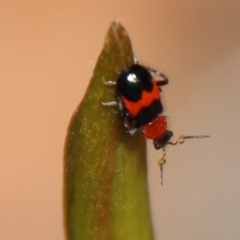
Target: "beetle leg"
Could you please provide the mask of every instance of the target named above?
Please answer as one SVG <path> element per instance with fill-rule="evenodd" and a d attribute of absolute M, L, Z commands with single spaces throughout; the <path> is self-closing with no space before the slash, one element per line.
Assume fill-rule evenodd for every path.
<path fill-rule="evenodd" d="M 147 68 L 147 69 L 150 73 L 151 75 L 155 75 L 162 78 L 162 80 L 156 80 L 156 82 L 158 86 L 162 86 L 168 84 L 168 79 L 164 74 L 157 70 L 151 68 Z"/>
<path fill-rule="evenodd" d="M 135 51 L 133 51 L 133 55 L 134 61 L 135 64 L 139 64 L 139 61 L 137 55 Z"/>
<path fill-rule="evenodd" d="M 115 106 L 113 107 L 118 106 L 118 103 L 116 101 L 112 101 L 110 102 L 101 102 L 103 106 L 106 106 L 110 107 Z"/>
<path fill-rule="evenodd" d="M 108 86 L 115 86 L 116 84 L 116 82 L 115 81 L 107 80 L 109 81 L 105 81 L 104 84 Z"/>

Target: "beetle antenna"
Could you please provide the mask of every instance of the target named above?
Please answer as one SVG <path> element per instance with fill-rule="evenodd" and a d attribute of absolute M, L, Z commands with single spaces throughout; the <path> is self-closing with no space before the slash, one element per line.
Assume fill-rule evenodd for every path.
<path fill-rule="evenodd" d="M 173 141 L 169 141 L 168 144 L 175 145 L 179 143 L 181 144 L 185 142 L 185 139 L 201 138 L 208 138 L 211 136 L 209 135 L 194 135 L 190 136 L 180 135 L 177 139 Z"/>
<path fill-rule="evenodd" d="M 166 162 L 165 155 L 166 157 L 166 152 L 164 148 L 163 147 L 162 153 L 159 160 L 158 159 L 158 163 L 160 167 L 160 173 L 161 185 L 163 185 L 163 166 Z"/>

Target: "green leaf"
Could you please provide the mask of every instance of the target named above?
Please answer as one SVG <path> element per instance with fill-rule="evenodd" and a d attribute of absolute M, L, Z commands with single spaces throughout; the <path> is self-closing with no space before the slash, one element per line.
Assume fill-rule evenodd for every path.
<path fill-rule="evenodd" d="M 116 96 L 115 87 L 104 86 L 104 81 L 111 80 L 115 81 L 121 70 L 134 63 L 130 39 L 126 31 L 119 22 L 113 22 L 110 27 L 106 37 L 103 49 L 100 55 L 88 88 L 82 101 L 73 115 L 67 133 L 64 158 L 64 203 L 66 234 L 67 239 L 74 240 L 152 240 L 153 238 L 149 206 L 146 170 L 146 150 L 145 141 L 140 131 L 133 136 L 129 136 L 124 130 L 123 124 L 115 107 L 103 107 L 100 102 L 116 100 Z"/>

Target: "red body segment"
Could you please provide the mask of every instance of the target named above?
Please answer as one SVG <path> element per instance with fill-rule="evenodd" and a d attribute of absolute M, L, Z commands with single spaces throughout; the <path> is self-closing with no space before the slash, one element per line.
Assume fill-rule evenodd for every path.
<path fill-rule="evenodd" d="M 165 133 L 167 129 L 167 122 L 165 117 L 163 116 L 158 116 L 154 121 L 148 124 L 143 127 L 143 133 L 144 137 L 148 138 L 149 139 L 157 139 L 162 137 Z"/>

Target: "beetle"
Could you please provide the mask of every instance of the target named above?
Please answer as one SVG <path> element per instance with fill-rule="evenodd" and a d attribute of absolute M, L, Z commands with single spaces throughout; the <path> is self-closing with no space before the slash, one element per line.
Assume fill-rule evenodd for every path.
<path fill-rule="evenodd" d="M 162 166 L 166 163 L 165 156 L 166 155 L 165 148 L 167 144 L 175 145 L 179 143 L 183 143 L 185 139 L 208 137 L 207 135 L 195 136 L 187 136 L 181 135 L 174 141 L 170 141 L 173 135 L 173 132 L 167 129 L 167 124 L 166 117 L 162 115 L 163 109 L 161 98 L 161 87 L 168 84 L 168 79 L 164 74 L 159 71 L 140 65 L 135 53 L 133 53 L 134 59 L 134 64 L 123 69 L 118 76 L 116 81 L 106 81 L 104 85 L 115 86 L 117 99 L 116 101 L 106 102 L 102 102 L 102 106 L 116 106 L 123 120 L 123 124 L 127 132 L 132 136 L 138 129 L 142 129 L 143 136 L 148 139 L 153 139 L 153 142 L 155 149 L 162 149 L 162 153 L 158 163 L 160 165 L 161 173 L 162 175 Z M 161 78 L 161 80 L 156 80 L 155 77 Z"/>

